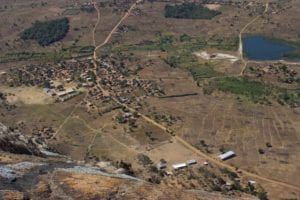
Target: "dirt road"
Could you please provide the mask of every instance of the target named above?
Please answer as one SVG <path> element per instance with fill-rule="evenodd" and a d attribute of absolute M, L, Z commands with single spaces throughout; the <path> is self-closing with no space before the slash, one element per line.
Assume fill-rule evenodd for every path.
<path fill-rule="evenodd" d="M 104 45 L 108 43 L 112 36 L 116 31 L 118 28 L 127 17 L 129 17 L 132 11 L 136 6 L 137 4 L 141 2 L 141 0 L 139 0 L 135 2 L 129 9 L 121 19 L 115 26 L 106 38 L 103 43 L 100 44 L 96 46 L 95 36 L 95 32 L 98 25 L 100 21 L 100 12 L 98 8 L 94 2 L 94 6 L 97 11 L 98 16 L 96 25 L 95 26 L 93 32 L 93 40 L 95 48 L 94 54 L 94 58 L 96 58 L 97 57 L 96 52 L 99 48 L 103 47 Z"/>
<path fill-rule="evenodd" d="M 239 42 L 238 55 L 239 55 L 241 60 L 244 62 L 243 53 L 243 47 L 242 36 L 246 29 L 260 17 L 261 16 L 257 16 L 253 19 L 242 28 L 239 34 Z"/>
<path fill-rule="evenodd" d="M 237 170 L 232 166 L 207 155 L 196 148 L 190 144 L 180 137 L 176 135 L 172 137 L 178 142 L 185 146 L 189 150 L 210 162 L 222 167 L 229 169 L 233 171 Z M 145 120 L 163 130 L 169 132 L 167 127 L 164 126 L 160 124 L 136 110 L 123 103 L 119 102 L 119 100 L 113 96 L 107 91 L 102 88 L 101 84 L 99 84 L 99 78 L 98 76 L 96 81 L 100 89 L 102 90 L 103 94 L 110 96 L 113 101 L 118 104 L 126 108 L 132 112 L 136 112 Z M 287 188 L 300 192 L 300 188 L 299 187 L 282 182 L 278 181 L 268 178 L 243 170 L 239 169 L 239 173 L 240 172 L 250 178 L 256 179 Z M 97 65 L 96 61 L 97 59 L 97 55 L 96 51 L 108 42 L 113 34 L 124 20 L 128 17 L 133 9 L 139 1 L 138 1 L 134 4 L 133 4 L 126 14 L 122 17 L 118 24 L 115 26 L 106 39 L 103 43 L 97 46 L 96 46 L 94 54 L 94 60 L 95 74 L 96 72 Z M 260 16 L 257 16 L 242 29 L 240 33 L 240 43 L 241 45 L 243 43 L 241 41 L 243 32 L 245 31 L 247 27 L 257 20 Z M 240 51 L 242 52 L 242 45 L 241 46 L 239 50 Z M 95 7 L 97 6 L 94 3 Z M 99 13 L 98 9 L 97 10 Z"/>
<path fill-rule="evenodd" d="M 96 8 L 97 14 L 97 21 L 95 25 L 94 26 L 93 30 L 92 31 L 92 35 L 93 45 L 96 46 L 95 33 L 96 35 L 96 27 L 97 29 L 99 22 L 100 24 L 100 11 L 95 2 L 93 3 L 95 10 Z"/>

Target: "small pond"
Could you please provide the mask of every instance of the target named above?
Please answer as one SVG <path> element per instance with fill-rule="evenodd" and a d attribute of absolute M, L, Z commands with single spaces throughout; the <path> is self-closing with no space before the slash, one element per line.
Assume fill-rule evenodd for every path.
<path fill-rule="evenodd" d="M 243 38 L 243 50 L 244 56 L 251 60 L 255 60 L 259 61 L 266 60 L 287 60 L 300 61 L 300 53 L 298 54 L 293 54 L 293 56 L 287 56 L 292 53 L 297 52 L 300 50 L 290 45 L 283 42 L 279 41 L 272 40 L 262 36 L 247 36 Z"/>

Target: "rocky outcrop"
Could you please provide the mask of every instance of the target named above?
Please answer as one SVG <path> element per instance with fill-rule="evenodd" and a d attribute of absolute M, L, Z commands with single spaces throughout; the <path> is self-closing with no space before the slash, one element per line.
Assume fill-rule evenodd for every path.
<path fill-rule="evenodd" d="M 3 151 L 18 154 L 26 154 L 31 155 L 42 156 L 43 155 L 35 143 L 29 138 L 21 134 L 18 130 L 14 130 L 9 128 L 1 123 L 0 124 L 0 150 Z"/>
<path fill-rule="evenodd" d="M 138 199 L 151 200 L 167 199 L 170 200 L 206 200 L 210 199 L 219 200 L 254 200 L 258 198 L 248 195 L 242 195 L 235 197 L 222 195 L 221 193 L 213 192 L 207 192 L 203 190 L 195 190 L 191 191 L 180 189 L 180 188 L 163 185 L 152 184 L 142 181 L 125 178 L 118 178 L 113 175 L 107 176 L 87 170 L 83 171 L 73 170 L 67 170 L 57 169 L 50 175 L 52 176 L 42 178 L 40 182 L 32 190 L 32 196 L 47 199 L 55 199 L 59 198 L 64 199 L 97 199 L 130 200 L 140 200 Z"/>

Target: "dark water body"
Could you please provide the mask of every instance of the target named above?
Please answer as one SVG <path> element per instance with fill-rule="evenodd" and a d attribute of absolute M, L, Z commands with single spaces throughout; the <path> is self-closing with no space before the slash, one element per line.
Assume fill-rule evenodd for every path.
<path fill-rule="evenodd" d="M 283 60 L 300 61 L 300 56 L 298 57 L 294 57 L 293 59 L 285 57 L 284 54 L 293 52 L 297 50 L 297 49 L 291 46 L 290 45 L 280 41 L 276 41 L 266 38 L 262 36 L 248 36 L 243 38 L 243 52 L 246 57 L 251 60 L 255 60 L 259 61 L 266 60 Z"/>

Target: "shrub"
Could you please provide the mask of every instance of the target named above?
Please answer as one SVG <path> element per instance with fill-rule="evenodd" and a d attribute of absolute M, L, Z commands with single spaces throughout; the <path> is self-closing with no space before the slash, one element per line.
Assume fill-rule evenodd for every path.
<path fill-rule="evenodd" d="M 261 191 L 257 193 L 257 197 L 261 200 L 268 200 L 267 193 L 268 192 L 262 191 Z"/>
<path fill-rule="evenodd" d="M 141 153 L 137 155 L 139 161 L 144 165 L 149 165 L 153 163 L 149 157 L 147 155 L 143 154 L 142 155 Z"/>
<path fill-rule="evenodd" d="M 178 64 L 177 65 L 177 60 L 175 56 L 169 56 L 171 57 L 166 57 L 168 58 L 164 59 L 165 63 L 169 65 L 170 67 L 175 68 Z"/>
<path fill-rule="evenodd" d="M 243 188 L 239 182 L 235 181 L 234 180 L 234 185 L 233 183 L 232 188 L 233 190 L 244 191 Z"/>
<path fill-rule="evenodd" d="M 215 191 L 222 191 L 222 189 L 219 185 L 215 184 L 214 183 L 211 187 L 212 190 Z"/>
<path fill-rule="evenodd" d="M 200 167 L 199 170 L 199 172 L 203 174 L 205 178 L 217 178 L 217 175 L 213 172 L 210 171 L 204 167 Z"/>
<path fill-rule="evenodd" d="M 261 99 L 263 99 L 263 97 L 271 95 L 271 87 L 263 83 L 245 78 L 241 78 L 241 79 L 233 77 L 220 77 L 222 78 L 213 79 L 213 80 L 209 82 L 209 85 L 215 88 L 224 92 L 228 92 L 236 94 L 245 96 L 256 102 Z"/>
<path fill-rule="evenodd" d="M 284 102 L 290 105 L 295 105 L 300 104 L 300 92 L 298 91 L 290 91 L 284 90 L 279 96 L 279 102 Z"/>
<path fill-rule="evenodd" d="M 258 151 L 260 154 L 264 154 L 265 152 L 263 149 L 259 148 Z"/>
<path fill-rule="evenodd" d="M 231 171 L 226 168 L 221 168 L 223 169 L 220 169 L 221 172 L 228 175 L 229 178 L 232 179 L 238 178 L 238 175 L 234 172 Z"/>
<path fill-rule="evenodd" d="M 200 64 L 193 66 L 190 70 L 191 73 L 194 79 L 194 80 L 198 80 L 204 78 L 209 78 L 213 77 L 218 76 L 219 73 L 215 71 L 213 65 L 206 63 L 204 64 Z"/>
<path fill-rule="evenodd" d="M 246 189 L 245 187 L 246 192 L 252 195 L 257 195 L 256 189 L 255 188 L 252 184 L 248 182 Z"/>

